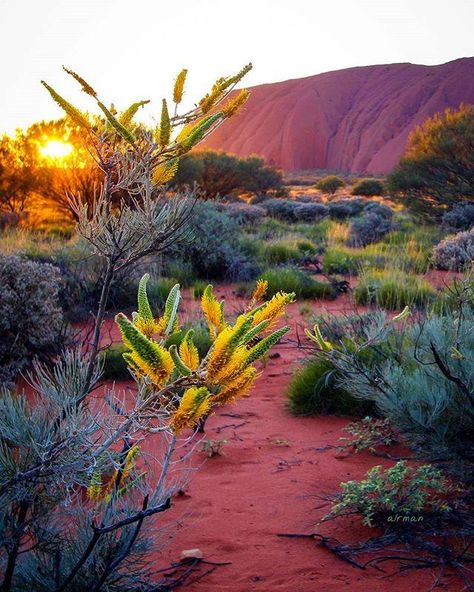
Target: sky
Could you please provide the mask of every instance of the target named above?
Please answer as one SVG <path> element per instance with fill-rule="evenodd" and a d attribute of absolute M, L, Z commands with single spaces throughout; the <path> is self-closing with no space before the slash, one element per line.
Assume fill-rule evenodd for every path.
<path fill-rule="evenodd" d="M 152 99 L 141 119 L 151 121 L 158 116 L 161 98 L 170 96 L 173 81 L 180 68 L 189 69 L 186 99 L 188 107 L 197 102 L 217 77 L 234 73 L 251 60 L 255 67 L 246 79 L 246 86 L 308 76 L 323 72 L 355 66 L 402 62 L 434 65 L 462 57 L 474 56 L 474 0 L 233 0 L 0 0 L 0 131 L 12 132 L 16 127 L 24 127 L 37 120 L 56 118 L 62 114 L 39 83 L 43 78 L 64 96 L 84 109 L 93 110 L 93 106 L 61 68 L 64 64 L 88 80 L 107 104 L 113 102 L 118 110 L 139 99 Z"/>

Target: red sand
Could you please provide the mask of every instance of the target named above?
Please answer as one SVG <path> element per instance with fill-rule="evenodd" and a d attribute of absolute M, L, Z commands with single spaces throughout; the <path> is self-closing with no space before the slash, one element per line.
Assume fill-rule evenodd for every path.
<path fill-rule="evenodd" d="M 291 416 L 285 408 L 284 392 L 294 368 L 305 356 L 304 350 L 297 348 L 296 327 L 300 336 L 307 324 L 300 317 L 297 303 L 291 306 L 288 320 L 293 328 L 287 339 L 275 349 L 281 356 L 270 360 L 251 395 L 234 405 L 219 409 L 206 423 L 206 439 L 227 440 L 221 455 L 205 460 L 205 455 L 196 451 L 196 463 L 205 462 L 193 476 L 184 495 L 173 500 L 173 509 L 157 521 L 176 520 L 178 525 L 175 539 L 157 558 L 156 569 L 178 561 L 183 549 L 199 548 L 208 561 L 231 562 L 186 588 L 190 592 L 298 592 L 354 590 L 362 592 L 403 591 L 413 588 L 427 591 L 434 582 L 435 572 L 423 570 L 387 576 L 397 570 L 396 564 L 386 564 L 384 573 L 371 568 L 363 571 L 342 562 L 311 540 L 280 538 L 278 533 L 311 533 L 318 519 L 327 512 L 328 506 L 323 498 L 337 491 L 341 481 L 361 478 L 370 467 L 376 464 L 390 466 L 394 463 L 365 453 L 338 459 L 328 445 L 337 445 L 349 418 Z M 358 521 L 342 519 L 324 525 L 324 532 L 344 541 L 361 540 L 374 534 L 373 530 L 362 527 Z M 311 303 L 315 312 L 330 311 L 337 313 L 353 312 L 349 297 L 341 296 L 336 301 Z M 228 288 L 217 288 L 218 297 L 226 296 L 226 310 L 237 310 L 242 302 L 234 298 Z M 459 590 L 463 587 L 452 577 L 447 577 L 440 589 Z M 200 304 L 186 297 L 184 310 L 196 312 Z"/>
<path fill-rule="evenodd" d="M 261 155 L 270 163 L 288 171 L 311 169 L 325 169 L 355 172 L 386 173 L 392 169 L 404 151 L 409 133 L 431 115 L 448 107 L 457 108 L 461 102 L 474 103 L 474 58 L 464 58 L 440 65 L 428 66 L 403 63 L 352 68 L 320 74 L 309 77 L 253 87 L 249 101 L 240 113 L 220 127 L 204 143 L 205 147 L 222 150 L 244 156 L 255 154 Z"/>

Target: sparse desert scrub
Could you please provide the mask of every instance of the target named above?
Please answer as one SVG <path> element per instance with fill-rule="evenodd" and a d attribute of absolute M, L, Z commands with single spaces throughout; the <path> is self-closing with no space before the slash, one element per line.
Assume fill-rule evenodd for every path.
<path fill-rule="evenodd" d="M 427 281 L 397 269 L 388 269 L 376 270 L 366 269 L 359 276 L 359 280 L 354 290 L 355 301 L 359 304 L 375 304 L 380 307 L 390 310 L 400 310 L 406 306 L 424 307 L 436 298 L 436 292 Z"/>
<path fill-rule="evenodd" d="M 401 436 L 420 464 L 413 467 L 403 460 L 384 471 L 381 466 L 374 466 L 362 480 L 352 480 L 341 484 L 342 491 L 336 494 L 332 509 L 319 523 L 348 515 L 358 515 L 366 526 L 377 528 L 377 534 L 364 542 L 345 543 L 322 538 L 324 546 L 337 555 L 358 563 L 360 554 L 373 554 L 372 563 L 403 559 L 405 565 L 414 567 L 425 561 L 432 567 L 438 566 L 441 574 L 448 565 L 469 584 L 471 556 L 465 553 L 465 540 L 471 541 L 474 534 L 471 517 L 472 503 L 472 469 L 474 461 L 473 412 L 473 338 L 472 279 L 466 278 L 456 306 L 439 314 L 430 314 L 406 321 L 410 315 L 408 309 L 391 320 L 380 314 L 366 321 L 364 334 L 332 342 L 325 331 L 316 326 L 314 332 L 308 334 L 315 343 L 319 354 L 332 364 L 337 375 L 337 387 L 349 391 L 353 397 L 374 404 L 377 411 Z M 394 554 L 391 549 L 401 547 L 405 550 Z"/>

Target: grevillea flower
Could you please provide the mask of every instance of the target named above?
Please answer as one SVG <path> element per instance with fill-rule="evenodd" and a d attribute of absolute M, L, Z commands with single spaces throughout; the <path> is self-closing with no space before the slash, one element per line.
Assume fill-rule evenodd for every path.
<path fill-rule="evenodd" d="M 233 97 L 223 106 L 222 111 L 224 117 L 230 117 L 236 113 L 246 102 L 250 95 L 250 91 L 243 89 Z"/>
<path fill-rule="evenodd" d="M 224 328 L 225 324 L 223 313 L 223 305 L 218 302 L 215 297 L 211 285 L 208 285 L 204 291 L 202 298 L 201 304 L 203 312 L 208 324 L 211 339 L 215 339 L 218 334 Z"/>
<path fill-rule="evenodd" d="M 199 364 L 199 352 L 192 339 L 193 332 L 190 329 L 186 334 L 181 343 L 179 347 L 179 355 L 183 361 L 190 370 L 194 371 L 198 368 Z"/>
<path fill-rule="evenodd" d="M 183 95 L 185 81 L 186 79 L 188 70 L 186 69 L 181 70 L 176 79 L 173 90 L 173 101 L 177 104 L 181 103 Z"/>
<path fill-rule="evenodd" d="M 251 302 L 254 303 L 259 302 L 264 296 L 267 290 L 268 286 L 268 281 L 259 279 L 256 283 L 256 286 L 252 294 L 251 298 Z"/>
<path fill-rule="evenodd" d="M 175 434 L 179 434 L 183 429 L 193 427 L 198 422 L 200 418 L 207 414 L 210 410 L 211 406 L 210 401 L 210 393 L 206 387 L 189 387 L 184 393 L 180 401 L 179 406 L 172 418 L 171 422 L 171 426 Z"/>
<path fill-rule="evenodd" d="M 251 366 L 247 368 L 231 381 L 224 384 L 217 394 L 212 396 L 212 403 L 220 405 L 234 401 L 238 397 L 245 395 L 250 390 L 257 375 L 257 370 Z"/>
<path fill-rule="evenodd" d="M 169 379 L 174 368 L 174 364 L 171 355 L 164 347 L 153 341 L 141 333 L 134 324 L 129 321 L 125 315 L 119 313 L 116 317 L 116 321 L 120 329 L 126 343 L 133 350 L 124 354 L 125 359 L 131 364 L 132 368 L 149 377 L 155 386 L 161 386 Z"/>
<path fill-rule="evenodd" d="M 295 297 L 295 293 L 289 293 L 279 292 L 273 296 L 271 300 L 257 310 L 254 315 L 253 320 L 253 327 L 264 321 L 269 320 L 271 325 L 278 318 L 284 314 L 286 305 L 294 301 Z"/>
<path fill-rule="evenodd" d="M 211 382 L 228 359 L 231 353 L 229 345 L 233 335 L 233 330 L 231 327 L 227 327 L 221 331 L 215 340 L 209 355 L 207 366 L 208 377 Z"/>

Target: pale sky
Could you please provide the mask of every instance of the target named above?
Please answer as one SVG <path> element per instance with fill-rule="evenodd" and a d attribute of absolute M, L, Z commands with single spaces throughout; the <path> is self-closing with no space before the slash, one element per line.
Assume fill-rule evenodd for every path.
<path fill-rule="evenodd" d="M 86 109 L 94 107 L 60 68 L 63 64 L 79 73 L 93 85 L 106 103 L 114 102 L 119 109 L 138 99 L 153 99 L 143 117 L 157 116 L 160 98 L 170 95 L 173 79 L 182 67 L 189 68 L 187 98 L 190 105 L 198 100 L 217 77 L 232 74 L 249 61 L 253 61 L 254 69 L 246 79 L 247 86 L 306 76 L 347 67 L 399 62 L 438 64 L 462 57 L 474 56 L 474 0 L 89 0 L 0 0 L 0 131 L 23 127 L 37 120 L 58 117 L 61 113 L 38 82 L 43 78 L 70 100 Z"/>

